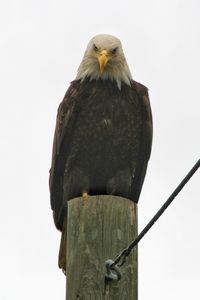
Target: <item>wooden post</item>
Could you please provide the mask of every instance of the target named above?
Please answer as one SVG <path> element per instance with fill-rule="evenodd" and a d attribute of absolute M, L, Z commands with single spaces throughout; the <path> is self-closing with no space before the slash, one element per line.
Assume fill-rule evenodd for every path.
<path fill-rule="evenodd" d="M 67 225 L 63 233 L 66 237 L 62 239 L 67 243 L 65 255 L 66 259 L 67 285 L 67 300 L 138 300 L 138 272 L 137 249 L 131 253 L 122 269 L 122 277 L 120 281 L 111 281 L 105 280 L 106 269 L 105 268 L 105 261 L 108 259 L 114 259 L 116 255 L 130 243 L 137 235 L 137 206 L 134 202 L 124 198 L 116 196 L 90 196 L 86 199 L 80 198 L 71 199 L 68 203 L 68 208 Z"/>

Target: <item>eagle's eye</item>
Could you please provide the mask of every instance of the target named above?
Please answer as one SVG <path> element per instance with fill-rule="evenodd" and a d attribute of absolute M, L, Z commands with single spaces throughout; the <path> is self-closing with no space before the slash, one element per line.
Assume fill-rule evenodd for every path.
<path fill-rule="evenodd" d="M 93 48 L 96 53 L 98 50 L 99 50 L 97 46 L 94 44 L 93 43 Z"/>
<path fill-rule="evenodd" d="M 115 48 L 110 51 L 111 53 L 112 54 L 116 54 L 118 47 Z"/>

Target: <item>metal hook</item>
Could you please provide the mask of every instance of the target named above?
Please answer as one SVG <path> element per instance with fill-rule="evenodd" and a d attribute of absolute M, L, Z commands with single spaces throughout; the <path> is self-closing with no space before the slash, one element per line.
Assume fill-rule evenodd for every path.
<path fill-rule="evenodd" d="M 107 278 L 111 280 L 120 280 L 121 278 L 121 274 L 120 270 L 118 266 L 114 264 L 114 261 L 110 259 L 108 259 L 105 263 L 106 268 L 107 272 L 106 277 Z"/>

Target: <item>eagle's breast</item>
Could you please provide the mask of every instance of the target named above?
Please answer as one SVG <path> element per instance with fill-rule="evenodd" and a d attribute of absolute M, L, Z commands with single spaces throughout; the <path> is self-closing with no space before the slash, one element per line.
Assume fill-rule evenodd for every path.
<path fill-rule="evenodd" d="M 137 145 L 137 140 L 136 133 L 138 136 L 139 122 L 138 115 L 137 94 L 130 102 L 130 96 L 123 89 L 128 88 L 126 86 L 119 90 L 117 84 L 113 90 L 113 82 L 100 80 L 98 81 L 93 81 L 81 84 L 88 85 L 84 88 L 85 94 L 81 88 L 80 93 L 79 107 L 77 110 L 76 130 L 72 136 L 72 140 L 70 144 L 70 152 L 77 152 L 75 164 L 77 164 L 86 171 L 91 172 L 91 168 L 95 170 L 109 170 L 109 173 L 115 172 L 119 168 L 125 167 L 129 163 L 131 155 L 131 149 L 133 148 L 133 144 Z"/>

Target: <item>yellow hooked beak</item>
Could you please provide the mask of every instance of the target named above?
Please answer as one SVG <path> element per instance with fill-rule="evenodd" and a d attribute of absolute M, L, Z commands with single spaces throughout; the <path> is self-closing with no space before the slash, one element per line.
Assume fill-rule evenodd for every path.
<path fill-rule="evenodd" d="M 101 73 L 103 72 L 106 65 L 108 61 L 108 51 L 106 50 L 102 50 L 98 55 L 97 57 L 99 62 L 100 71 Z"/>

